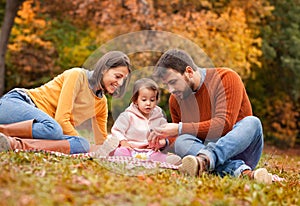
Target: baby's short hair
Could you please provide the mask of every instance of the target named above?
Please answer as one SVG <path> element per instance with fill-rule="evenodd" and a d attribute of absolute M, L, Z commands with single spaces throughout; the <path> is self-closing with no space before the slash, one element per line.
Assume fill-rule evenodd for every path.
<path fill-rule="evenodd" d="M 156 82 L 153 80 L 149 78 L 141 78 L 134 83 L 132 96 L 131 98 L 131 102 L 133 102 L 137 101 L 139 95 L 139 91 L 141 88 L 145 88 L 150 89 L 157 92 L 156 99 L 157 100 L 159 100 L 159 88 Z"/>

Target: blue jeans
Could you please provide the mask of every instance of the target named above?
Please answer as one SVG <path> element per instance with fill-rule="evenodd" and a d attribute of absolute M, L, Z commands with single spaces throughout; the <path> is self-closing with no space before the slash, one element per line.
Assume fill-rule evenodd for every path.
<path fill-rule="evenodd" d="M 57 123 L 55 119 L 50 116 L 46 113 L 36 107 L 34 103 L 26 93 L 17 89 L 16 89 L 9 92 L 3 96 L 0 100 L 0 124 L 7 124 L 29 120 L 34 119 L 32 127 L 32 137 L 35 139 L 41 139 L 64 140 L 68 140 L 70 144 L 70 152 L 71 154 L 88 152 L 90 148 L 89 142 L 85 138 L 81 137 L 64 135 L 61 126 Z"/>
<path fill-rule="evenodd" d="M 187 134 L 180 135 L 175 142 L 175 153 L 182 157 L 189 155 L 197 155 L 200 153 L 207 155 L 210 160 L 210 166 L 209 170 L 223 176 L 227 174 L 237 177 L 246 169 L 250 169 L 253 170 L 257 165 L 261 156 L 263 148 L 263 134 L 261 122 L 257 117 L 252 116 L 248 116 L 236 123 L 232 130 L 215 142 L 211 142 L 205 143 L 193 135 Z"/>

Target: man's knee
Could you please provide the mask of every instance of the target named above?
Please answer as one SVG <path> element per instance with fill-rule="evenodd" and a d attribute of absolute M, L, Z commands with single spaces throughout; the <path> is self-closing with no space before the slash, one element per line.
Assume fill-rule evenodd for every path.
<path fill-rule="evenodd" d="M 175 153 L 181 157 L 183 157 L 187 155 L 192 155 L 190 154 L 196 155 L 197 152 L 199 152 L 198 145 L 198 144 L 200 140 L 198 138 L 188 134 L 184 134 L 177 137 L 175 143 L 174 142 L 174 147 Z"/>
<path fill-rule="evenodd" d="M 174 149 L 175 153 L 181 157 L 185 156 L 184 155 L 183 153 L 185 152 L 183 152 L 184 146 L 183 147 L 185 138 L 182 136 L 178 136 L 175 141 L 174 144 Z"/>
<path fill-rule="evenodd" d="M 245 117 L 245 118 L 249 125 L 252 125 L 253 129 L 258 132 L 261 134 L 259 135 L 261 135 L 263 131 L 262 126 L 261 120 L 258 117 L 254 116 L 247 116 L 249 117 Z"/>

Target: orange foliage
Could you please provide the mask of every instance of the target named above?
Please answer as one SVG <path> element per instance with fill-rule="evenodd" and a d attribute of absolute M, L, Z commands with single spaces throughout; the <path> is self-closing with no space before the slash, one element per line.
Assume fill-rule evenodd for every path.
<path fill-rule="evenodd" d="M 57 0 L 40 2 L 32 0 L 26 0 L 18 14 L 19 16 L 16 20 L 16 24 L 12 33 L 15 37 L 9 48 L 13 53 L 24 49 L 24 45 L 31 45 L 38 48 L 43 48 L 51 57 L 55 51 L 51 42 L 41 39 L 49 22 L 37 16 L 38 13 L 60 21 L 72 21 L 79 29 L 90 30 L 90 38 L 94 38 L 97 45 L 99 45 L 122 34 L 143 30 L 160 30 L 172 32 L 180 35 L 198 44 L 208 55 L 212 60 L 215 66 L 223 66 L 230 67 L 239 72 L 245 79 L 251 71 L 251 63 L 260 66 L 259 58 L 261 55 L 261 39 L 257 37 L 258 30 L 255 26 L 263 17 L 270 14 L 271 8 L 267 5 L 266 0 L 250 0 L 245 3 L 238 0 L 225 1 L 204 1 L 172 0 L 167 2 L 155 0 L 121 0 L 117 1 L 101 0 L 83 0 L 63 1 Z"/>
<path fill-rule="evenodd" d="M 41 38 L 43 35 L 49 22 L 37 16 L 38 13 L 60 21 L 72 21 L 79 29 L 90 30 L 90 38 L 95 39 L 95 43 L 99 45 L 120 35 L 131 32 L 143 30 L 159 30 L 168 31 L 185 37 L 199 45 L 209 56 L 216 67 L 223 66 L 229 67 L 235 70 L 245 78 L 250 74 L 252 64 L 260 65 L 259 58 L 262 54 L 260 49 L 261 45 L 261 39 L 257 37 L 258 30 L 255 26 L 263 17 L 270 14 L 271 7 L 267 5 L 266 0 L 250 0 L 245 3 L 238 0 L 225 1 L 200 1 L 172 0 L 167 2 L 155 0 L 122 0 L 118 1 L 100 0 L 83 0 L 63 1 L 57 0 L 40 2 L 33 0 L 26 0 L 16 19 L 16 25 L 13 29 L 12 33 L 15 37 L 9 46 L 10 52 L 18 52 L 25 49 L 27 50 L 31 47 L 41 49 L 46 56 L 53 56 L 55 52 L 52 42 L 46 41 Z M 21 64 L 16 67 L 23 67 Z M 30 44 L 29 48 L 25 48 Z"/>
<path fill-rule="evenodd" d="M 90 50 L 84 49 L 91 46 L 98 47 L 119 35 L 142 30 L 155 30 L 172 32 L 191 40 L 202 48 L 211 59 L 215 66 L 223 66 L 230 67 L 238 72 L 243 78 L 247 78 L 251 71 L 251 65 L 261 66 L 259 59 L 262 54 L 261 49 L 262 41 L 259 37 L 259 24 L 265 17 L 270 15 L 273 8 L 269 6 L 268 0 L 250 0 L 246 1 L 234 0 L 203 1 L 193 0 L 172 0 L 168 1 L 150 0 L 119 0 L 115 1 L 105 0 L 68 0 L 64 1 L 58 0 L 46 1 L 28 0 L 24 3 L 15 20 L 15 25 L 12 31 L 12 40 L 9 45 L 10 61 L 15 69 L 9 69 L 7 76 L 19 75 L 18 82 L 12 86 L 24 85 L 28 87 L 32 86 L 36 80 L 43 76 L 50 77 L 55 68 L 55 60 L 59 61 L 57 51 L 54 47 L 52 42 L 42 39 L 51 20 L 72 22 L 75 27 L 89 35 L 70 47 L 63 48 L 63 53 L 74 59 L 82 59 L 87 56 Z M 266 121 L 264 126 L 268 136 L 271 136 L 291 146 L 295 143 L 297 132 L 296 118 L 299 117 L 299 112 L 295 112 L 291 100 L 286 97 L 282 100 L 269 100 L 266 109 Z M 141 68 L 147 65 L 154 65 L 158 57 L 148 53 L 132 54 L 133 64 Z M 46 16 L 50 21 L 46 21 Z M 71 59 L 67 61 L 73 63 Z"/>
<path fill-rule="evenodd" d="M 168 1 L 146 0 L 123 0 L 117 1 L 101 0 L 74 0 L 72 3 L 72 10 L 68 9 L 65 15 L 71 17 L 70 20 L 82 27 L 89 26 L 91 30 L 101 31 L 96 38 L 98 42 L 109 40 L 119 35 L 126 33 L 143 30 L 160 30 L 172 32 L 180 35 L 193 41 L 201 47 L 208 55 L 212 60 L 215 66 L 222 66 L 231 67 L 246 78 L 251 73 L 251 64 L 261 65 L 258 59 L 261 55 L 261 39 L 257 37 L 258 30 L 253 26 L 265 16 L 270 14 L 271 7 L 268 6 L 265 0 L 258 1 L 254 0 L 247 1 L 247 3 L 236 0 L 229 1 L 219 1 L 219 3 L 212 3 L 209 1 L 198 1 L 176 0 Z M 50 3 L 57 6 L 48 8 L 61 10 L 65 8 L 65 1 L 54 0 Z M 44 4 L 51 4 L 45 2 Z"/>
<path fill-rule="evenodd" d="M 39 1 L 28 0 L 23 3 L 22 8 L 18 12 L 17 16 L 15 19 L 15 26 L 13 27 L 11 35 L 14 37 L 8 46 L 9 51 L 10 61 L 14 63 L 15 70 L 7 70 L 7 77 L 14 76 L 19 76 L 18 81 L 13 83 L 13 86 L 20 85 L 25 85 L 29 86 L 35 84 L 35 80 L 42 77 L 44 74 L 48 74 L 53 71 L 54 67 L 54 61 L 53 59 L 56 55 L 55 47 L 54 49 L 52 42 L 44 40 L 42 37 L 46 30 L 48 24 L 45 19 L 39 18 L 37 15 L 40 9 Z"/>
<path fill-rule="evenodd" d="M 269 99 L 267 103 L 266 112 L 266 116 L 268 121 L 264 126 L 267 133 L 267 137 L 272 139 L 278 146 L 285 147 L 292 147 L 296 144 L 296 140 L 298 132 L 297 127 L 297 117 L 299 117 L 299 112 L 295 110 L 295 106 L 292 100 L 287 95 L 283 95 L 283 99 Z"/>
<path fill-rule="evenodd" d="M 16 26 L 12 29 L 12 35 L 15 36 L 14 40 L 13 42 L 9 44 L 9 49 L 12 51 L 20 51 L 23 47 L 24 44 L 32 44 L 41 47 L 51 48 L 52 44 L 51 42 L 42 40 L 41 37 L 43 34 L 46 28 L 47 24 L 45 20 L 44 19 L 40 19 L 36 16 L 36 12 L 40 11 L 39 10 L 39 4 L 38 2 L 34 3 L 36 4 L 34 8 L 33 9 L 32 5 L 34 2 L 34 0 L 28 0 L 23 3 L 22 7 L 23 8 L 18 11 L 17 17 L 15 18 L 15 22 Z"/>

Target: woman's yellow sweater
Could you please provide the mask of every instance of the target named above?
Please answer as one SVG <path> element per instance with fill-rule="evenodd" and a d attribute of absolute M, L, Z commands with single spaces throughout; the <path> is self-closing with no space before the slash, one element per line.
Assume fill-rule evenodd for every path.
<path fill-rule="evenodd" d="M 102 144 L 107 137 L 107 121 L 108 113 L 107 100 L 104 94 L 102 98 L 100 98 L 95 95 L 89 87 L 86 70 L 79 68 L 72 68 L 59 75 L 49 82 L 37 88 L 26 90 L 26 91 L 37 107 L 55 119 L 61 126 L 65 135 L 76 136 L 80 136 L 76 130 L 75 127 L 87 120 L 91 119 L 94 133 L 95 144 Z"/>

